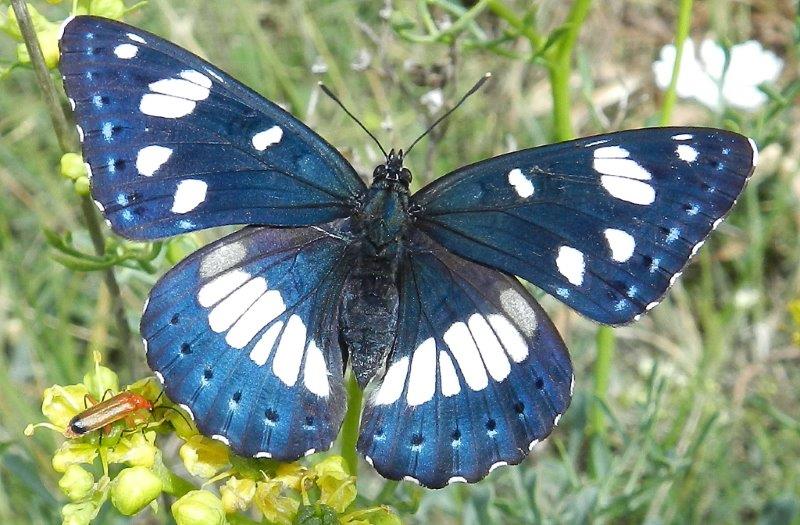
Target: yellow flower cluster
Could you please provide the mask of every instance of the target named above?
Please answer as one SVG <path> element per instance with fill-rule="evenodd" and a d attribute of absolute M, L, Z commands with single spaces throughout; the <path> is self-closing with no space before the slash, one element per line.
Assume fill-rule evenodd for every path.
<path fill-rule="evenodd" d="M 354 508 L 357 495 L 356 478 L 349 473 L 343 457 L 331 455 L 310 466 L 263 459 L 242 458 L 232 454 L 226 445 L 201 435 L 187 417 L 162 394 L 160 386 L 153 378 L 147 378 L 128 386 L 125 391 L 143 397 L 153 404 L 153 409 L 136 411 L 128 417 L 64 442 L 56 451 L 52 459 L 53 468 L 62 475 L 58 485 L 69 501 L 62 509 L 63 523 L 71 525 L 87 525 L 94 519 L 107 500 L 123 515 L 135 515 L 149 506 L 156 510 L 156 499 L 163 493 L 178 498 L 169 508 L 177 524 L 223 525 L 234 515 L 251 516 L 255 513 L 271 523 L 288 525 L 294 523 L 365 525 L 369 524 L 390 525 L 400 524 L 399 518 L 387 507 Z M 36 427 L 45 427 L 64 434 L 75 417 L 93 405 L 93 400 L 103 400 L 120 392 L 117 374 L 100 364 L 97 355 L 94 369 L 84 377 L 82 383 L 64 386 L 56 385 L 45 390 L 42 412 L 49 422 L 30 425 L 26 431 L 30 436 Z M 174 442 L 176 437 L 183 441 L 178 454 L 182 469 L 202 481 L 201 488 L 175 474 L 165 462 L 157 443 L 157 435 Z"/>

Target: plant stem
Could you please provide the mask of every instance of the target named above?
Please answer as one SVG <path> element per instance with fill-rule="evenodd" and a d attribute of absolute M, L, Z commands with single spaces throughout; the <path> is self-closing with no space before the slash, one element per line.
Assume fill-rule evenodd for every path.
<path fill-rule="evenodd" d="M 675 60 L 672 72 L 670 83 L 664 95 L 661 115 L 660 120 L 660 125 L 665 126 L 669 124 L 677 98 L 677 85 L 685 42 L 688 36 L 691 24 L 691 17 L 693 0 L 680 0 L 679 12 L 676 31 L 675 45 L 676 51 Z"/>
<path fill-rule="evenodd" d="M 594 369 L 594 392 L 595 400 L 590 409 L 590 423 L 592 433 L 601 436 L 605 436 L 605 413 L 602 404 L 607 401 L 607 392 L 611 374 L 613 357 L 615 349 L 615 335 L 610 327 L 603 326 L 598 328 L 596 336 L 596 342 L 597 352 Z"/>
<path fill-rule="evenodd" d="M 579 33 L 591 6 L 591 0 L 575 0 L 565 22 L 566 31 L 547 58 L 548 63 L 553 103 L 554 135 L 557 140 L 562 141 L 571 139 L 574 135 L 571 119 L 571 103 L 569 85 L 573 50 Z"/>
<path fill-rule="evenodd" d="M 358 437 L 362 400 L 363 394 L 355 378 L 354 374 L 350 373 L 347 382 L 347 411 L 344 420 L 341 432 L 341 454 L 345 461 L 352 475 L 357 475 L 358 460 L 356 448 Z"/>
<path fill-rule="evenodd" d="M 74 136 L 69 129 L 66 117 L 61 107 L 58 95 L 51 80 L 31 18 L 24 0 L 10 0 L 31 61 L 37 82 L 42 92 L 59 145 L 63 153 L 75 150 Z M 131 345 L 131 333 L 127 321 L 119 287 L 112 268 L 104 270 L 104 280 L 112 299 L 114 317 L 117 325 L 120 349 L 128 349 Z M 81 207 L 85 224 L 89 232 L 96 255 L 105 254 L 105 244 L 102 232 L 89 196 L 81 196 Z"/>

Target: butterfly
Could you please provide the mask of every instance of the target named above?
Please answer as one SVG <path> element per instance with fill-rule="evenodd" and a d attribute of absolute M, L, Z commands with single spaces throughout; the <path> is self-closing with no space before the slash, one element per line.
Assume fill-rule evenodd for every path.
<path fill-rule="evenodd" d="M 196 251 L 165 274 L 152 289 L 140 322 L 149 365 L 163 383 L 168 396 L 191 413 L 202 432 L 229 445 L 237 454 L 289 461 L 330 448 L 342 424 L 346 402 L 343 373 L 348 363 L 361 387 L 368 387 L 357 448 L 382 476 L 438 488 L 453 482 L 475 482 L 500 465 L 520 463 L 554 428 L 570 402 L 575 378 L 566 346 L 545 312 L 514 276 L 523 278 L 594 321 L 615 325 L 629 322 L 657 304 L 696 251 L 735 203 L 758 161 L 755 142 L 735 133 L 711 128 L 658 128 L 623 131 L 513 152 L 456 169 L 410 196 L 411 172 L 403 166 L 404 152 L 389 152 L 367 186 L 346 159 L 331 145 L 290 114 L 200 58 L 152 34 L 115 21 L 81 15 L 66 22 L 60 41 L 62 79 L 76 118 L 94 199 L 115 232 L 130 239 L 151 240 L 222 225 L 247 226 Z"/>

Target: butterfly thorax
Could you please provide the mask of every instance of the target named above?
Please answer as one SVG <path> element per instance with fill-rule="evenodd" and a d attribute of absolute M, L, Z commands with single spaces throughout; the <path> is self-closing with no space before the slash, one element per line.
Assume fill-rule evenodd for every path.
<path fill-rule="evenodd" d="M 364 387 L 382 365 L 393 340 L 397 320 L 398 292 L 396 284 L 397 271 L 403 252 L 403 240 L 408 224 L 408 187 L 411 177 L 410 172 L 402 166 L 402 152 L 395 154 L 393 150 L 387 157 L 387 162 L 375 168 L 373 182 L 353 219 L 353 232 L 358 240 L 354 243 L 355 261 L 345 285 L 341 313 L 342 337 L 351 357 L 351 365 L 360 386 Z"/>

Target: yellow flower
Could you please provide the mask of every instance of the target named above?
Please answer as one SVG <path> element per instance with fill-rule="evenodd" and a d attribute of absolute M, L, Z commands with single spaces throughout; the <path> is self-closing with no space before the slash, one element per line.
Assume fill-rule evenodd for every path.
<path fill-rule="evenodd" d="M 90 14 L 115 19 L 121 19 L 124 14 L 126 9 L 123 0 L 91 0 L 90 9 L 89 7 Z"/>
<path fill-rule="evenodd" d="M 272 479 L 283 483 L 287 487 L 299 491 L 301 490 L 301 482 L 309 473 L 308 469 L 297 463 L 281 463 L 277 466 L 275 475 Z"/>
<path fill-rule="evenodd" d="M 107 399 L 109 395 L 113 395 L 119 392 L 119 382 L 117 374 L 110 369 L 99 364 L 99 356 L 95 356 L 96 362 L 93 370 L 84 375 L 83 383 L 89 391 L 96 399 L 101 400 Z"/>
<path fill-rule="evenodd" d="M 355 499 L 357 495 L 357 490 L 354 477 L 349 474 L 344 460 L 341 456 L 330 456 L 312 468 L 317 476 L 316 484 L 320 489 L 321 493 L 319 501 L 333 508 L 339 513 L 343 513 Z"/>
<path fill-rule="evenodd" d="M 193 475 L 207 479 L 211 478 L 226 468 L 229 463 L 229 454 L 228 449 L 225 445 L 221 443 L 198 434 L 189 438 L 180 449 L 179 454 L 187 470 Z"/>
<path fill-rule="evenodd" d="M 56 385 L 45 390 L 42 406 L 42 413 L 54 425 L 61 428 L 66 428 L 70 420 L 78 413 L 84 411 L 87 407 L 88 402 L 87 397 L 89 393 L 85 385 L 67 385 L 67 387 Z"/>
<path fill-rule="evenodd" d="M 297 500 L 281 495 L 284 487 L 282 482 L 270 480 L 258 482 L 254 498 L 254 503 L 259 510 L 268 521 L 281 525 L 289 525 L 292 523 L 300 505 Z"/>
<path fill-rule="evenodd" d="M 109 449 L 107 456 L 109 463 L 127 463 L 132 466 L 140 466 L 149 468 L 153 466 L 158 449 L 154 446 L 155 440 L 155 432 L 133 432 L 119 440 L 119 442 Z"/>
<path fill-rule="evenodd" d="M 177 525 L 224 525 L 226 522 L 222 501 L 210 492 L 203 490 L 195 490 L 189 492 L 176 501 L 171 507 L 171 511 Z"/>
<path fill-rule="evenodd" d="M 136 514 L 158 497 L 162 491 L 162 484 L 157 475 L 147 468 L 139 466 L 125 468 L 117 475 L 112 484 L 111 493 L 112 504 L 124 515 L 129 516 Z"/>
<path fill-rule="evenodd" d="M 68 467 L 75 464 L 92 464 L 99 453 L 96 444 L 67 441 L 61 445 L 52 458 L 52 465 L 55 471 L 61 473 L 65 473 Z"/>
<path fill-rule="evenodd" d="M 235 477 L 230 477 L 220 489 L 221 499 L 226 513 L 231 514 L 235 512 L 246 511 L 249 507 L 256 492 L 256 482 L 251 479 L 239 479 Z"/>

